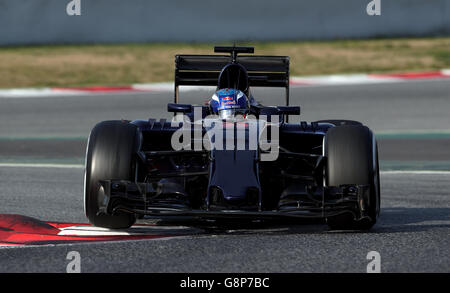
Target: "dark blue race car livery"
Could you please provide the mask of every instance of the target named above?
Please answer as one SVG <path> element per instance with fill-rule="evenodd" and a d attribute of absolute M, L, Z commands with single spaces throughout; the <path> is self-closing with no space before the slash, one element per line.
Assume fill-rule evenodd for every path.
<path fill-rule="evenodd" d="M 148 216 L 189 216 L 204 219 L 237 219 L 320 218 L 325 220 L 331 229 L 369 229 L 375 224 L 380 211 L 380 190 L 377 143 L 373 132 L 360 122 L 349 120 L 331 120 L 289 122 L 289 116 L 300 116 L 300 106 L 289 106 L 289 57 L 252 55 L 253 47 L 215 47 L 216 55 L 176 55 L 175 60 L 175 89 L 174 102 L 168 104 L 168 111 L 175 114 L 171 121 L 163 119 L 102 121 L 91 130 L 86 154 L 85 187 L 84 199 L 86 216 L 93 225 L 110 228 L 129 228 L 137 219 Z M 209 103 L 205 105 L 179 104 L 179 85 L 214 86 Z M 285 106 L 263 106 L 252 93 L 253 87 L 272 87 L 284 89 Z"/>

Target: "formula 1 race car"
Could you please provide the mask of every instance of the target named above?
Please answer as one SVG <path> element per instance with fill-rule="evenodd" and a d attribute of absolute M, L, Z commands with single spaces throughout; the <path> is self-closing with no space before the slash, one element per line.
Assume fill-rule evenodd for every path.
<path fill-rule="evenodd" d="M 331 229 L 367 230 L 374 225 L 380 212 L 380 183 L 377 144 L 373 132 L 361 123 L 349 120 L 323 120 L 309 123 L 305 122 L 289 123 L 289 115 L 300 115 L 300 107 L 289 106 L 289 56 L 255 56 L 253 47 L 234 47 L 215 47 L 215 52 L 224 55 L 176 55 L 175 60 L 175 103 L 168 103 L 168 112 L 173 112 L 174 118 L 170 121 L 165 120 L 105 121 L 96 125 L 90 133 L 86 155 L 85 178 L 85 213 L 91 223 L 97 226 L 109 228 L 126 228 L 145 216 L 188 216 L 206 219 L 237 219 L 324 218 Z M 214 86 L 216 90 L 206 105 L 179 104 L 179 85 Z M 286 105 L 266 107 L 256 102 L 251 87 L 274 87 L 285 88 Z"/>

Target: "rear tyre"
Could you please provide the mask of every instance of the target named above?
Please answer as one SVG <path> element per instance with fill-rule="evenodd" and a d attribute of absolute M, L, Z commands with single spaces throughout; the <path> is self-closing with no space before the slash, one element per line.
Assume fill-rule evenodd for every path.
<path fill-rule="evenodd" d="M 357 125 L 347 125 L 330 128 L 326 134 L 324 144 L 324 152 L 327 159 L 327 166 L 325 170 L 325 186 L 337 186 L 347 184 L 370 185 L 370 190 L 369 209 L 368 214 L 371 219 L 364 219 L 357 221 L 351 213 L 343 214 L 327 218 L 327 223 L 331 229 L 346 230 L 368 230 L 375 224 L 379 214 L 380 204 L 380 188 L 379 177 L 378 154 L 377 146 L 374 135 L 367 126 Z"/>
<path fill-rule="evenodd" d="M 136 174 L 136 165 L 135 154 L 139 147 L 139 135 L 136 126 L 125 121 L 105 121 L 96 125 L 91 132 L 88 143 L 86 154 L 85 185 L 85 213 L 90 223 L 96 226 L 116 229 L 127 228 L 134 224 L 137 218 L 132 214 L 121 214 L 115 215 L 99 214 L 99 203 L 102 199 L 102 192 L 100 191 L 99 180 L 105 179 L 126 180 L 134 181 Z"/>

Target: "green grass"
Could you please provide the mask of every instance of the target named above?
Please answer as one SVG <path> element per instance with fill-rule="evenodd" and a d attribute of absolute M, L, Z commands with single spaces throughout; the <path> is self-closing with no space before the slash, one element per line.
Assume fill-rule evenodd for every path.
<path fill-rule="evenodd" d="M 213 44 L 185 44 L 181 43 L 157 44 L 122 44 L 100 45 L 69 45 L 10 47 L 0 48 L 0 88 L 31 87 L 60 86 L 116 85 L 137 83 L 173 81 L 174 54 L 212 54 Z M 444 38 L 426 38 L 355 40 L 303 42 L 261 42 L 242 44 L 255 46 L 255 53 L 262 55 L 287 55 L 291 57 L 291 75 L 311 75 L 345 73 L 382 72 L 393 72 L 450 68 L 450 37 Z"/>

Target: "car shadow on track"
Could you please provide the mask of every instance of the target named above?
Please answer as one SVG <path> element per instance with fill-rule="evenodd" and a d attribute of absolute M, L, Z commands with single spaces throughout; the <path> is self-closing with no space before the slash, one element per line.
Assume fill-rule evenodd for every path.
<path fill-rule="evenodd" d="M 265 220 L 261 221 L 239 220 L 219 220 L 215 221 L 211 220 L 202 220 L 191 218 L 185 218 L 182 220 L 171 218 L 167 219 L 160 219 L 156 224 L 165 226 L 178 225 L 187 226 L 203 230 L 202 234 L 219 235 L 244 235 L 257 234 L 261 235 L 288 234 L 310 234 L 323 233 L 329 230 L 324 220 L 312 220 L 308 219 L 292 220 Z"/>
<path fill-rule="evenodd" d="M 362 233 L 384 233 L 417 232 L 426 231 L 438 228 L 450 228 L 450 208 L 409 208 L 397 207 L 395 208 L 384 208 L 376 225 L 370 231 L 343 230 L 333 231 L 328 228 L 325 221 L 320 219 L 272 220 L 257 221 L 241 220 L 235 220 L 209 221 L 192 218 L 186 218 L 180 219 L 172 218 L 160 219 L 156 221 L 157 225 L 171 226 L 172 225 L 181 225 L 199 229 L 205 232 L 199 234 L 224 235 L 248 235 L 252 234 L 265 235 L 306 234 L 321 234 L 325 233 L 329 234 Z"/>
<path fill-rule="evenodd" d="M 377 224 L 371 231 L 377 233 L 388 233 L 411 232 L 420 232 L 432 230 L 438 228 L 450 229 L 450 208 L 418 208 L 396 207 L 394 208 L 383 208 L 380 218 Z"/>

